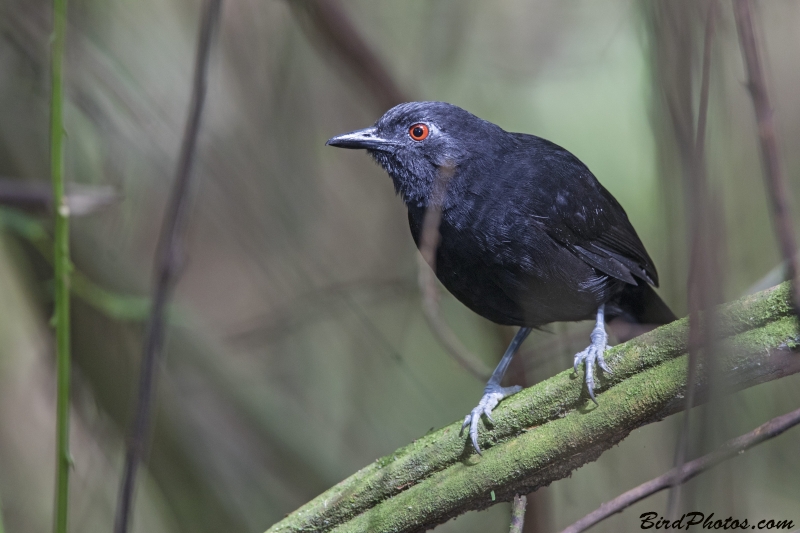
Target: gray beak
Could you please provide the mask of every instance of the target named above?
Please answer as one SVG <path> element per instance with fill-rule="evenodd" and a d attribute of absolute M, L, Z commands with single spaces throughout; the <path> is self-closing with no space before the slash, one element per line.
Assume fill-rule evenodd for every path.
<path fill-rule="evenodd" d="M 351 149 L 388 150 L 398 143 L 394 141 L 378 137 L 375 126 L 363 129 L 354 131 L 333 137 L 325 143 L 331 146 Z"/>

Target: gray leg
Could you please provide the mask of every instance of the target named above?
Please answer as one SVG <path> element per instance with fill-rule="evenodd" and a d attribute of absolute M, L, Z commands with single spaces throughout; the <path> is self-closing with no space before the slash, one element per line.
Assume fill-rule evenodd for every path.
<path fill-rule="evenodd" d="M 604 303 L 598 309 L 597 313 L 596 324 L 591 334 L 591 338 L 592 344 L 584 350 L 575 355 L 574 360 L 574 370 L 577 373 L 580 362 L 585 362 L 585 381 L 589 395 L 593 402 L 597 404 L 594 393 L 594 366 L 596 362 L 603 371 L 608 373 L 612 373 L 605 361 L 603 355 L 607 345 L 608 336 L 605 330 L 604 315 Z"/>
<path fill-rule="evenodd" d="M 522 343 L 531 331 L 531 328 L 522 327 L 518 330 L 493 373 L 485 388 L 484 393 L 477 407 L 472 410 L 465 418 L 460 434 L 463 434 L 464 429 L 468 426 L 470 427 L 469 433 L 473 446 L 477 453 L 481 454 L 478 442 L 478 425 L 481 415 L 485 415 L 492 423 L 491 412 L 500 400 L 521 390 L 521 386 L 501 387 L 500 383 L 514 355 Z"/>

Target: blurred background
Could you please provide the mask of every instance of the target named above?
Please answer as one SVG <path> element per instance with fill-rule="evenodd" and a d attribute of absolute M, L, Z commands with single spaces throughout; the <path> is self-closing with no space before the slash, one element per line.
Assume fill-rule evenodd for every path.
<path fill-rule="evenodd" d="M 544 136 L 576 153 L 623 205 L 660 271 L 660 294 L 680 317 L 687 313 L 688 240 L 695 228 L 687 222 L 686 134 L 696 119 L 707 2 L 688 1 L 362 0 L 241 0 L 225 2 L 210 64 L 209 91 L 200 135 L 181 279 L 172 302 L 150 460 L 140 477 L 134 532 L 259 532 L 356 470 L 431 430 L 460 419 L 477 403 L 484 385 L 452 360 L 433 336 L 421 310 L 416 256 L 403 206 L 385 173 L 363 153 L 325 148 L 328 137 L 371 124 L 399 99 L 449 101 L 509 130 Z M 72 531 L 110 531 L 125 442 L 133 404 L 156 240 L 174 173 L 189 97 L 201 2 L 182 0 L 71 0 L 66 61 L 67 176 L 74 189 L 112 201 L 72 220 L 74 368 L 71 521 Z M 51 224 L 47 212 L 0 206 L 0 498 L 7 532 L 48 531 L 53 500 L 55 379 L 51 317 Z M 720 217 L 714 235 L 722 300 L 781 281 L 780 261 L 763 188 L 755 122 L 730 3 L 720 2 L 712 49 L 707 154 L 709 186 Z M 48 187 L 48 154 L 50 1 L 0 0 L 0 174 L 6 187 Z M 530 496 L 526 532 L 560 529 L 612 497 L 672 467 L 679 416 L 637 430 L 603 457 Z M 771 441 L 689 483 L 683 510 L 752 519 L 791 519 L 800 524 L 800 460 L 794 433 Z M 756 1 L 755 17 L 776 115 L 779 139 L 796 205 L 800 188 L 800 52 L 800 1 Z M 713 430 L 714 443 L 737 435 L 800 404 L 800 375 L 723 398 Z M 557 324 L 530 336 L 511 380 L 530 385 L 568 367 L 588 341 L 591 323 Z M 513 332 L 476 316 L 443 291 L 441 314 L 471 351 L 493 367 Z M 508 528 L 507 503 L 438 526 L 441 532 L 500 532 Z M 665 492 L 597 525 L 595 532 L 638 530 L 640 513 L 666 510 Z"/>

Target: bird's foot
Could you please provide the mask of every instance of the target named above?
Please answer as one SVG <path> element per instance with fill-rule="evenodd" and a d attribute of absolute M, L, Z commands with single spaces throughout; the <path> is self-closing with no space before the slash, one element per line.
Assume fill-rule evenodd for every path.
<path fill-rule="evenodd" d="M 495 423 L 491 416 L 492 411 L 503 398 L 515 394 L 521 390 L 521 386 L 502 387 L 490 384 L 485 387 L 484 394 L 476 407 L 466 416 L 459 435 L 463 435 L 464 429 L 469 426 L 469 435 L 475 451 L 480 455 L 482 455 L 478 442 L 478 423 L 482 415 L 485 415 L 490 422 Z"/>
<path fill-rule="evenodd" d="M 597 404 L 594 393 L 594 367 L 596 363 L 604 372 L 609 373 L 613 373 L 604 360 L 604 353 L 607 347 L 608 336 L 603 326 L 597 325 L 591 335 L 592 344 L 574 356 L 574 370 L 577 374 L 578 367 L 582 362 L 585 363 L 585 381 L 589 395 L 593 402 Z"/>

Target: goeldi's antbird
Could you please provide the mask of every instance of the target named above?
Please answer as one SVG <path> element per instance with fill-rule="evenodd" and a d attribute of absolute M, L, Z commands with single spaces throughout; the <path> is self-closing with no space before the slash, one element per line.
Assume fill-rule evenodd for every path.
<path fill-rule="evenodd" d="M 611 373 L 603 355 L 608 343 L 605 322 L 617 317 L 629 323 L 656 325 L 671 322 L 676 318 L 650 286 L 658 286 L 657 270 L 620 204 L 577 157 L 560 146 L 531 134 L 511 133 L 456 106 L 441 102 L 408 102 L 392 108 L 371 127 L 330 138 L 328 146 L 365 150 L 387 171 L 407 207 L 411 233 L 419 248 L 425 215 L 432 207 L 440 211 L 439 242 L 433 262 L 438 279 L 457 299 L 478 314 L 499 324 L 520 326 L 486 386 L 480 402 L 465 418 L 461 431 L 468 426 L 472 443 L 478 454 L 478 423 L 482 414 L 491 420 L 492 409 L 505 397 L 518 391 L 520 387 L 501 387 L 501 381 L 512 358 L 532 329 L 557 321 L 597 320 L 588 347 L 574 356 L 575 372 L 581 362 L 585 363 L 585 384 L 594 402 L 594 366 Z"/>

